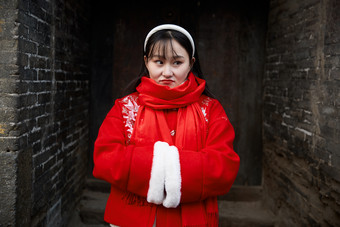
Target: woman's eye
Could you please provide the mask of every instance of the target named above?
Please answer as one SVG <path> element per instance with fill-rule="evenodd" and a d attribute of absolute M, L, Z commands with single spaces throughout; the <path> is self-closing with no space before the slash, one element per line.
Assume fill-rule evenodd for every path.
<path fill-rule="evenodd" d="M 162 64 L 164 63 L 160 60 L 155 60 L 155 63 L 158 64 Z"/>
<path fill-rule="evenodd" d="M 179 65 L 183 63 L 180 61 L 176 61 L 175 60 L 174 65 Z"/>

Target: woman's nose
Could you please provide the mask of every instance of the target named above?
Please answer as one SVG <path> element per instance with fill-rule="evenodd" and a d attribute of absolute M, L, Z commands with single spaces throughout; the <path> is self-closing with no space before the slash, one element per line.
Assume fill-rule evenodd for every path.
<path fill-rule="evenodd" d="M 164 65 L 163 72 L 163 76 L 169 76 L 167 77 L 173 76 L 173 74 L 172 69 L 170 65 Z"/>

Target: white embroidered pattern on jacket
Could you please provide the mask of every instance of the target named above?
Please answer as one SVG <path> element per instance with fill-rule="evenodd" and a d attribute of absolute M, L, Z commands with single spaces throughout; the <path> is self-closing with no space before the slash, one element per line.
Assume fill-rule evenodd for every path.
<path fill-rule="evenodd" d="M 204 116 L 206 122 L 208 122 L 207 112 L 206 111 L 210 101 L 211 101 L 213 100 L 209 97 L 204 98 L 201 102 L 201 109 Z"/>
<path fill-rule="evenodd" d="M 125 126 L 127 133 L 127 143 L 129 143 L 132 135 L 136 118 L 138 112 L 139 106 L 137 103 L 138 96 L 130 95 L 122 99 L 122 101 L 121 101 L 123 105 L 122 110 L 122 114 L 124 121 Z"/>

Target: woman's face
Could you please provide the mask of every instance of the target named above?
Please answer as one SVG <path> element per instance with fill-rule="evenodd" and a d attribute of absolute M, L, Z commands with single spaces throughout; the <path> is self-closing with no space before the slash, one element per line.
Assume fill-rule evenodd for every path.
<path fill-rule="evenodd" d="M 145 65 L 148 70 L 150 78 L 160 85 L 168 86 L 171 88 L 178 86 L 183 83 L 186 79 L 188 75 L 195 60 L 194 58 L 190 59 L 188 53 L 177 41 L 173 40 L 166 44 L 164 49 L 165 53 L 160 52 L 160 43 L 156 43 L 154 47 L 150 58 L 144 57 Z"/>

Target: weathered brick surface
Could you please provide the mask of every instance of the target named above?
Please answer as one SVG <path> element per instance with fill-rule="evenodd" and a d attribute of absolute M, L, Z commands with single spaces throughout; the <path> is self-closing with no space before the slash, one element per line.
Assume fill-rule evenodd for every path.
<path fill-rule="evenodd" d="M 66 223 L 71 211 L 79 199 L 86 173 L 88 150 L 89 68 L 89 2 L 85 0 L 81 1 L 48 0 L 34 1 L 27 0 L 15 1 L 0 0 L 0 33 L 1 37 L 0 74 L 0 147 L 1 162 L 6 172 L 1 171 L 1 198 L 7 198 L 6 204 L 0 206 L 0 225 L 19 226 L 59 226 Z"/>
<path fill-rule="evenodd" d="M 19 146 L 17 137 L 15 132 L 16 127 L 15 123 L 17 119 L 16 107 L 18 100 L 17 90 L 18 68 L 16 61 L 17 56 L 16 51 L 18 44 L 16 37 L 18 37 L 18 27 L 15 22 L 16 8 L 15 10 L 16 1 L 0 1 L 0 167 L 0 196 L 1 200 L 0 205 L 0 226 L 14 226 L 17 215 L 16 208 L 18 207 L 16 198 L 17 194 L 16 190 L 18 185 L 18 178 L 17 173 L 19 167 L 17 163 Z"/>
<path fill-rule="evenodd" d="M 335 0 L 305 0 L 301 1 L 285 0 L 271 0 L 268 27 L 264 84 L 263 132 L 264 144 L 264 185 L 268 198 L 267 202 L 282 219 L 282 225 L 290 226 L 309 225 L 335 225 L 340 223 L 340 149 L 340 72 L 340 15 L 340 2 Z"/>

